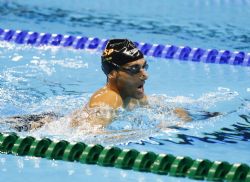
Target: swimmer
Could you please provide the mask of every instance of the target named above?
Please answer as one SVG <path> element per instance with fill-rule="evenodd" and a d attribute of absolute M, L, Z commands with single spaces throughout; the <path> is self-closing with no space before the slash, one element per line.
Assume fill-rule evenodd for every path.
<path fill-rule="evenodd" d="M 113 39 L 109 40 L 101 57 L 102 70 L 107 77 L 107 81 L 106 85 L 94 93 L 85 107 L 74 112 L 69 116 L 65 116 L 70 119 L 70 127 L 83 127 L 86 125 L 86 121 L 92 126 L 96 126 L 105 127 L 111 123 L 116 117 L 116 111 L 120 108 L 131 110 L 136 107 L 145 106 L 148 104 L 147 97 L 144 91 L 144 87 L 145 83 L 148 78 L 148 73 L 146 72 L 148 68 L 148 64 L 140 50 L 136 48 L 135 44 L 131 41 L 126 39 Z M 62 117 L 52 113 L 47 114 L 43 114 L 18 116 L 3 119 L 13 123 L 14 123 L 13 119 L 18 123 L 17 127 L 13 127 L 19 131 L 25 131 L 38 128 L 54 120 Z M 187 111 L 181 108 L 177 108 L 172 111 L 183 121 L 191 121 L 192 119 Z"/>
<path fill-rule="evenodd" d="M 115 116 L 115 112 L 118 108 L 122 108 L 130 110 L 136 107 L 146 105 L 148 104 L 147 97 L 144 92 L 144 87 L 145 83 L 148 78 L 148 73 L 146 72 L 148 68 L 148 64 L 144 57 L 142 53 L 135 45 L 132 41 L 125 39 L 113 39 L 109 40 L 104 51 L 101 57 L 102 70 L 107 77 L 107 81 L 106 85 L 94 93 L 90 99 L 88 106 L 81 111 L 77 112 L 89 112 L 89 110 L 94 109 L 94 113 L 88 117 L 88 121 L 93 125 L 100 125 L 104 127 L 111 123 Z M 185 121 L 190 121 L 192 120 L 184 109 L 178 108 L 173 111 L 176 115 Z M 81 125 L 81 122 L 79 118 L 72 118 L 72 126 L 75 127 Z M 73 113 L 76 115 L 78 113 Z"/>

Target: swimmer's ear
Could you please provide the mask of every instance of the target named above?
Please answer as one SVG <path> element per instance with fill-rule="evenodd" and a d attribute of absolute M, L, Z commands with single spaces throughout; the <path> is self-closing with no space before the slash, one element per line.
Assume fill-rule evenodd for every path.
<path fill-rule="evenodd" d="M 108 77 L 109 79 L 113 79 L 117 77 L 117 71 L 116 70 L 112 70 L 109 74 Z"/>

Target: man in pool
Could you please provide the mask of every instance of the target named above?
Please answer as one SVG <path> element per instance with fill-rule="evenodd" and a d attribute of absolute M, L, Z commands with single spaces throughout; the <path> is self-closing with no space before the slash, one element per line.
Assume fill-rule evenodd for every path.
<path fill-rule="evenodd" d="M 71 123 L 71 127 L 77 127 L 86 124 L 86 121 L 92 125 L 96 125 L 104 127 L 111 123 L 116 114 L 115 111 L 119 108 L 132 109 L 139 106 L 147 105 L 147 98 L 144 92 L 144 84 L 148 77 L 146 70 L 148 69 L 148 65 L 142 53 L 135 45 L 132 41 L 125 39 L 113 39 L 109 40 L 103 53 L 101 58 L 102 68 L 103 71 L 107 77 L 107 82 L 105 86 L 94 93 L 89 102 L 84 108 L 73 113 L 70 117 Z M 56 114 L 50 113 L 44 114 L 21 116 L 16 116 L 8 119 L 16 120 L 19 124 L 16 128 L 18 131 L 38 128 L 47 123 L 57 118 Z M 176 108 L 173 112 L 184 121 L 190 121 L 191 119 L 188 114 L 184 109 Z"/>
<path fill-rule="evenodd" d="M 88 108 L 97 108 L 94 113 L 94 117 L 89 117 L 88 119 L 91 124 L 97 124 L 102 126 L 106 126 L 111 123 L 114 116 L 115 115 L 113 111 L 119 108 L 132 109 L 137 106 L 147 105 L 147 98 L 144 92 L 144 84 L 148 77 L 146 70 L 148 69 L 148 65 L 141 51 L 137 49 L 135 45 L 132 41 L 125 39 L 113 39 L 109 40 L 103 53 L 101 58 L 102 68 L 103 71 L 107 77 L 107 82 L 105 86 L 94 93 L 90 99 L 88 104 Z M 184 120 L 187 121 L 191 120 L 186 111 L 178 108 L 174 110 L 175 114 Z M 79 126 L 81 122 L 76 119 L 72 119 L 72 126 Z M 103 113 L 104 110 L 104 114 L 96 114 L 99 113 Z"/>

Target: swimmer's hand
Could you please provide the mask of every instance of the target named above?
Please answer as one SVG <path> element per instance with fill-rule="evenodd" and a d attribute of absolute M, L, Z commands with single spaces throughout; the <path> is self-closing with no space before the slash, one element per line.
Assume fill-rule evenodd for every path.
<path fill-rule="evenodd" d="M 177 109 L 173 109 L 175 110 L 173 111 L 175 115 L 181 119 L 186 122 L 192 121 L 192 119 L 189 115 L 187 111 L 181 108 L 175 108 Z"/>

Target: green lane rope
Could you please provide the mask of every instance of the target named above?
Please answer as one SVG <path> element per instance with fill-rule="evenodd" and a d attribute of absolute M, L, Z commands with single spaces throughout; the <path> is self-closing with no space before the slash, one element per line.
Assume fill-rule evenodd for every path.
<path fill-rule="evenodd" d="M 121 149 L 117 147 L 104 147 L 98 144 L 94 145 L 87 145 L 81 142 L 73 143 L 63 140 L 57 141 L 53 141 L 47 138 L 37 139 L 30 136 L 24 137 L 20 137 L 15 133 L 4 134 L 0 132 L 0 152 L 6 154 L 11 154 L 21 156 L 32 156 L 58 160 L 71 161 L 77 161 L 86 164 L 96 164 L 102 166 L 106 166 L 124 169 L 132 169 L 136 171 L 149 172 L 157 174 L 174 176 L 179 177 L 187 177 L 191 179 L 213 181 L 243 181 L 250 182 L 250 167 L 246 164 L 241 163 L 231 164 L 225 161 L 212 161 L 205 159 L 193 159 L 189 157 L 184 157 L 167 154 L 156 154 L 153 152 L 142 152 L 132 149 Z"/>

